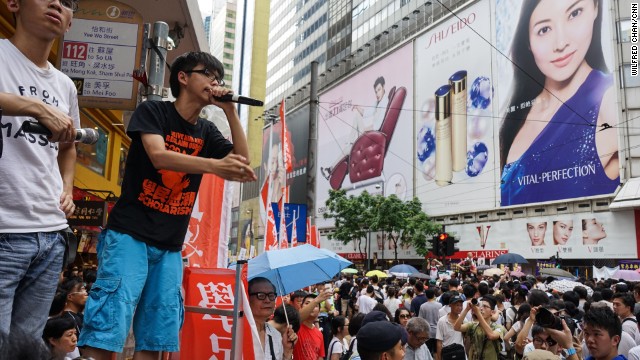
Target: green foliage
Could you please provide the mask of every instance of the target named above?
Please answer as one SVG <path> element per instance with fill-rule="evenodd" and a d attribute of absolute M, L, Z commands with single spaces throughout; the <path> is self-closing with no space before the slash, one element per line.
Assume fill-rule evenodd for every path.
<path fill-rule="evenodd" d="M 325 219 L 330 218 L 334 219 L 335 225 L 335 232 L 329 235 L 329 239 L 337 239 L 346 244 L 352 241 L 357 241 L 358 248 L 362 254 L 362 240 L 365 240 L 370 232 L 383 232 L 394 243 L 396 261 L 397 259 L 397 246 L 407 243 L 413 245 L 418 255 L 425 256 L 431 248 L 426 239 L 430 238 L 441 230 L 441 225 L 432 222 L 426 213 L 422 212 L 422 205 L 417 198 L 404 202 L 394 195 L 386 197 L 379 195 L 372 195 L 365 191 L 357 196 L 347 196 L 345 190 L 331 190 L 326 204 L 327 212 L 323 215 Z"/>

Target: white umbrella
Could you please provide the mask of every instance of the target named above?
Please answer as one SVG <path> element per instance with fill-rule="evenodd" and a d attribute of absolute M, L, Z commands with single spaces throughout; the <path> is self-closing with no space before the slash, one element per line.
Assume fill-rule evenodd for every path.
<path fill-rule="evenodd" d="M 484 270 L 482 274 L 485 276 L 502 275 L 504 274 L 504 270 L 503 270 L 499 268 L 490 268 L 485 270 Z"/>
<path fill-rule="evenodd" d="M 563 293 L 568 291 L 572 291 L 576 286 L 584 287 L 587 290 L 588 296 L 592 296 L 593 290 L 589 287 L 581 283 L 574 281 L 564 279 L 562 280 L 555 280 L 548 284 L 547 285 L 548 288 L 556 290 Z"/>

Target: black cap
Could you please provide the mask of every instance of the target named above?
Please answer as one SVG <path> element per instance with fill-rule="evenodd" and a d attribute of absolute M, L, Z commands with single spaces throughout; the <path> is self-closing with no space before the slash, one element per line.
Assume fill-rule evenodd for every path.
<path fill-rule="evenodd" d="M 358 352 L 360 353 L 367 352 L 384 352 L 393 349 L 397 343 L 402 341 L 403 333 L 400 325 L 386 321 L 376 321 L 368 323 L 361 328 L 356 335 Z"/>
<path fill-rule="evenodd" d="M 451 305 L 455 303 L 456 302 L 463 302 L 464 300 L 459 296 L 455 296 L 451 297 L 449 301 L 449 305 Z"/>
<path fill-rule="evenodd" d="M 381 311 L 373 310 L 366 314 L 363 319 L 362 322 L 361 326 L 363 326 L 367 324 L 368 323 L 379 321 L 389 321 L 386 314 L 385 313 Z"/>

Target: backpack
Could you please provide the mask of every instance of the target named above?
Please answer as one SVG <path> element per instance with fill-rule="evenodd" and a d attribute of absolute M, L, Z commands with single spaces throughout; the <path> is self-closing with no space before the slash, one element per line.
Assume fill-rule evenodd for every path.
<path fill-rule="evenodd" d="M 351 357 L 353 353 L 353 348 L 355 340 L 355 338 L 353 339 L 351 339 L 350 344 L 348 350 L 341 355 L 340 360 L 349 360 Z"/>
<path fill-rule="evenodd" d="M 379 289 L 381 288 L 375 289 L 374 287 L 374 297 L 377 302 L 381 304 L 383 304 L 384 300 L 384 297 L 382 291 Z"/>

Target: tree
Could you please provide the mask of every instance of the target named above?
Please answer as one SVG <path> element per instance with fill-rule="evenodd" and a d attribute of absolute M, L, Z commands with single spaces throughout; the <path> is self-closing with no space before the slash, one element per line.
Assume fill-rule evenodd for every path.
<path fill-rule="evenodd" d="M 403 201 L 394 195 L 387 197 L 380 195 L 371 195 L 366 191 L 357 196 L 347 196 L 345 190 L 331 190 L 326 204 L 327 212 L 323 215 L 325 219 L 333 217 L 335 224 L 335 232 L 329 235 L 329 239 L 337 239 L 346 244 L 352 241 L 357 241 L 357 247 L 362 255 L 362 239 L 366 240 L 369 233 L 375 231 L 383 231 L 393 243 L 395 251 L 395 258 L 397 261 L 397 245 L 407 243 L 413 245 L 418 255 L 425 256 L 430 250 L 427 239 L 441 230 L 441 225 L 431 222 L 427 214 L 423 212 L 421 202 L 416 198 L 410 201 Z M 365 244 L 365 253 L 368 248 Z"/>
<path fill-rule="evenodd" d="M 372 196 L 366 191 L 357 196 L 347 196 L 345 189 L 340 190 L 330 190 L 329 197 L 326 202 L 327 211 L 323 215 L 325 219 L 331 218 L 334 219 L 335 228 L 334 232 L 328 235 L 329 239 L 336 239 L 341 241 L 345 244 L 355 240 L 360 254 L 364 254 L 367 250 L 367 246 L 368 242 L 365 241 L 365 250 L 362 249 L 362 239 L 366 240 L 367 235 L 372 231 L 370 225 Z"/>
<path fill-rule="evenodd" d="M 415 197 L 410 201 L 402 201 L 396 195 L 392 195 L 385 197 L 378 195 L 381 199 L 377 202 L 378 208 L 374 222 L 373 227 L 387 234 L 387 238 L 394 243 L 394 250 L 395 260 L 398 260 L 397 247 L 402 244 L 409 244 L 413 245 L 419 255 L 424 256 L 429 252 L 429 248 L 427 241 L 428 236 L 435 234 L 441 229 L 441 225 L 434 223 L 429 219 L 427 214 L 423 212 L 421 202 Z"/>

